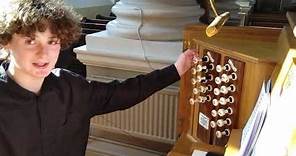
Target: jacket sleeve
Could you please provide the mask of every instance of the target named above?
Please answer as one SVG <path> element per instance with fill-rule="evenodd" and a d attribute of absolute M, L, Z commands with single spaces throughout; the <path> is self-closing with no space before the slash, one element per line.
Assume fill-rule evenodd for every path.
<path fill-rule="evenodd" d="M 173 64 L 160 70 L 156 70 L 152 72 L 145 75 L 139 75 L 133 78 L 126 79 L 125 81 L 121 82 L 115 80 L 109 83 L 105 83 L 99 82 L 94 81 L 90 82 L 89 103 L 88 101 L 89 107 L 90 117 L 95 115 L 107 113 L 112 112 L 117 110 L 121 110 L 129 108 L 144 100 L 157 91 L 162 89 L 179 80 L 180 77 L 175 66 Z"/>

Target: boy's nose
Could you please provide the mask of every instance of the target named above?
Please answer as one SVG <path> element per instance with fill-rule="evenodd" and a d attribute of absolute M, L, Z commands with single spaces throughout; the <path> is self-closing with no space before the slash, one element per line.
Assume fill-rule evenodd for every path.
<path fill-rule="evenodd" d="M 38 53 L 37 51 L 38 55 L 40 55 L 41 56 L 49 54 L 48 53 L 48 47 L 46 45 L 42 45 L 40 44 L 38 48 Z"/>

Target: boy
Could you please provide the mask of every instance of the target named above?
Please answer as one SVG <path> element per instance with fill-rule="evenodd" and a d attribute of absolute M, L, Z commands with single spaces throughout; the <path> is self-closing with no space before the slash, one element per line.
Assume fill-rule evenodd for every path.
<path fill-rule="evenodd" d="M 123 82 L 113 81 L 109 83 L 105 83 L 86 80 L 74 73 L 61 69 L 53 69 L 57 60 L 60 50 L 73 42 L 79 36 L 80 30 L 78 17 L 71 9 L 64 6 L 60 0 L 14 0 L 12 6 L 4 9 L 5 10 L 0 17 L 0 47 L 8 54 L 9 58 L 1 64 L 0 72 L 0 156 L 84 156 L 86 148 L 89 130 L 90 118 L 96 115 L 107 113 L 114 111 L 126 109 L 142 101 L 155 92 L 179 80 L 181 75 L 185 73 L 191 66 L 191 61 L 194 56 L 194 51 L 188 50 L 180 55 L 176 63 L 169 66 L 163 69 L 154 71 L 146 75 L 140 75 L 134 78 L 130 78 Z"/>

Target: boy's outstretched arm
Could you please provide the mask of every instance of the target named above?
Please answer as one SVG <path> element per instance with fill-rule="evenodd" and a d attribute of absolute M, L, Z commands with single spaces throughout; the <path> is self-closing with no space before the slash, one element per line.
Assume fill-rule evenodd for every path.
<path fill-rule="evenodd" d="M 174 64 L 180 76 L 181 77 L 192 65 L 192 61 L 194 57 L 198 57 L 196 55 L 196 51 L 192 49 L 188 49 L 181 54 L 179 56 Z"/>
<path fill-rule="evenodd" d="M 65 72 L 59 75 L 64 75 L 66 83 L 70 83 L 72 84 L 68 91 L 65 91 L 65 93 L 72 93 L 72 97 L 73 97 L 76 104 L 72 104 L 80 108 L 79 113 L 85 112 L 89 118 L 95 115 L 103 114 L 115 111 L 129 108 L 144 100 L 154 93 L 178 81 L 185 72 L 190 69 L 192 65 L 192 61 L 196 55 L 194 50 L 187 50 L 180 54 L 175 63 L 163 68 L 164 69 L 158 69 L 146 74 L 139 75 L 135 77 L 127 79 L 121 82 L 116 80 L 108 83 L 103 82 L 91 81 L 86 81 L 76 76 L 70 75 Z M 81 105 L 82 103 L 86 104 L 85 109 L 81 109 Z"/>

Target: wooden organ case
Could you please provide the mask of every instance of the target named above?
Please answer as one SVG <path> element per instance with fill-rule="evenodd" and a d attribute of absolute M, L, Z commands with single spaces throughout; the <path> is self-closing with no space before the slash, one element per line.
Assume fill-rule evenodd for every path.
<path fill-rule="evenodd" d="M 230 135 L 233 129 L 242 129 L 249 117 L 256 102 L 263 81 L 269 79 L 276 64 L 277 59 L 277 40 L 280 34 L 281 29 L 274 28 L 236 27 L 225 26 L 216 36 L 210 38 L 205 35 L 206 26 L 200 25 L 190 25 L 185 29 L 183 45 L 184 49 L 191 48 L 196 49 L 199 59 L 193 61 L 194 65 L 191 70 L 181 77 L 180 96 L 178 118 L 178 130 L 180 137 L 173 149 L 168 155 L 191 155 L 195 149 L 223 154 Z"/>

